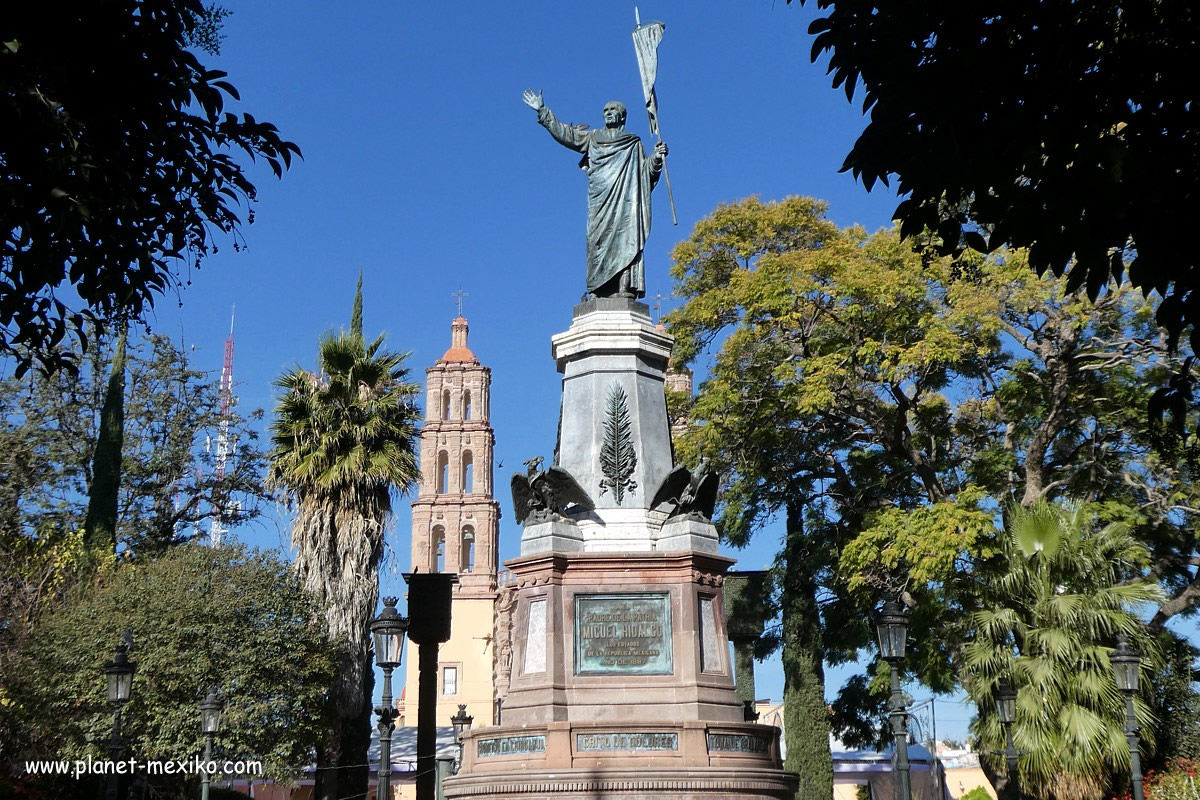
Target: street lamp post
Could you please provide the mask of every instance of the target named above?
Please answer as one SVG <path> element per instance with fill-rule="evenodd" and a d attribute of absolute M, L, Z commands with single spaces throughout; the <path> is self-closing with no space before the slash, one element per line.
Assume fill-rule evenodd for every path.
<path fill-rule="evenodd" d="M 457 774 L 462 765 L 464 745 L 462 737 L 465 732 L 471 728 L 473 721 L 473 717 L 467 714 L 466 708 L 466 704 L 459 704 L 457 713 L 451 717 L 451 723 L 454 730 L 457 749 L 457 754 L 452 771 L 453 774 Z"/>
<path fill-rule="evenodd" d="M 369 624 L 374 640 L 376 663 L 383 671 L 384 677 L 381 704 L 374 710 L 379 719 L 377 726 L 380 734 L 380 760 L 377 785 L 377 800 L 390 800 L 391 752 L 391 738 L 399 712 L 394 706 L 391 690 L 392 671 L 402 663 L 404 644 L 409 623 L 408 619 L 399 615 L 396 609 L 397 597 L 384 597 L 384 610 Z"/>
<path fill-rule="evenodd" d="M 889 717 L 895 750 L 894 775 L 898 800 L 911 800 L 910 768 L 908 755 L 907 714 L 905 698 L 900 686 L 899 675 L 899 664 L 905 655 L 909 617 L 904 608 L 894 600 L 887 600 L 876 615 L 875 624 L 881 657 L 888 663 L 890 670 L 891 694 L 889 705 Z"/>
<path fill-rule="evenodd" d="M 1143 787 L 1139 750 L 1139 737 L 1140 729 L 1135 716 L 1134 695 L 1139 691 L 1140 654 L 1130 646 L 1125 636 L 1120 634 L 1117 639 L 1117 646 L 1110 655 L 1111 662 L 1117 687 L 1125 697 L 1126 705 L 1126 716 L 1124 729 L 1130 752 L 1133 795 L 1133 800 L 1144 800 Z"/>
<path fill-rule="evenodd" d="M 204 755 L 205 767 L 201 775 L 201 800 L 208 800 L 211 780 L 208 770 L 208 766 L 212 759 L 213 740 L 219 729 L 220 716 L 223 708 L 223 703 L 215 690 L 210 690 L 206 696 L 199 704 L 201 714 L 202 732 L 205 737 L 205 746 Z"/>
<path fill-rule="evenodd" d="M 121 732 L 121 717 L 123 705 L 130 699 L 133 675 L 137 666 L 127 658 L 128 648 L 133 645 L 131 632 L 127 629 L 121 643 L 116 646 L 114 658 L 104 666 L 107 684 L 107 699 L 114 708 L 112 728 L 108 749 L 110 764 L 114 764 L 121 758 L 123 747 Z M 119 792 L 119 777 L 114 771 L 106 777 L 105 800 L 118 800 Z"/>
<path fill-rule="evenodd" d="M 1018 784 L 1018 762 L 1019 752 L 1015 747 L 1012 731 L 1012 726 L 1015 722 L 1017 693 L 1010 685 L 1006 679 L 1000 678 L 995 698 L 997 713 L 1005 732 L 1006 746 L 1004 753 L 1007 764 L 1007 782 L 1006 793 L 1008 800 L 1019 800 L 1020 796 Z"/>

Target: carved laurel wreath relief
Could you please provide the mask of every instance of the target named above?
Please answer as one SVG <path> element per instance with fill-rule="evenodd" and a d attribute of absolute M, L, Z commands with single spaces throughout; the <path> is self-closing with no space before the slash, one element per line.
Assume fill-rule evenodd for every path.
<path fill-rule="evenodd" d="M 638 486 L 632 478 L 637 462 L 636 454 L 633 442 L 626 394 L 620 384 L 614 381 L 607 395 L 604 423 L 604 438 L 599 457 L 603 478 L 600 482 L 600 496 L 611 490 L 616 501 L 621 504 L 626 493 L 632 494 Z"/>

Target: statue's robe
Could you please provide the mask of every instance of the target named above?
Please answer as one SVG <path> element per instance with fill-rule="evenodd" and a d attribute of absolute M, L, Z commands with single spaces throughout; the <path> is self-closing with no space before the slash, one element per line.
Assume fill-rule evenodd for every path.
<path fill-rule="evenodd" d="M 643 249 L 651 227 L 651 191 L 659 178 L 659 171 L 653 168 L 638 136 L 623 129 L 592 129 L 585 125 L 571 125 L 559 122 L 548 108 L 542 107 L 537 119 L 559 143 L 583 154 L 580 165 L 588 174 L 587 267 L 587 291 L 594 294 L 628 268 L 630 289 L 639 297 L 645 296 Z"/>

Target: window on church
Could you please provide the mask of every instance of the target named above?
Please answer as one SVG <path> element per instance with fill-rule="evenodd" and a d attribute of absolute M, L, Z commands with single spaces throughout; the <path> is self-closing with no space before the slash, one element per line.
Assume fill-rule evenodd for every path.
<path fill-rule="evenodd" d="M 434 528 L 433 535 L 433 556 L 434 570 L 440 573 L 445 571 L 445 533 L 443 528 L 439 526 Z"/>
<path fill-rule="evenodd" d="M 465 527 L 462 533 L 462 545 L 460 549 L 462 560 L 461 572 L 473 572 L 475 567 L 475 536 L 472 527 Z"/>
<path fill-rule="evenodd" d="M 472 400 L 470 391 L 468 390 L 464 392 L 463 405 L 463 419 L 468 420 L 472 419 Z"/>
<path fill-rule="evenodd" d="M 451 418 L 451 396 L 449 390 L 444 390 L 442 396 L 442 417 L 445 421 Z"/>
<path fill-rule="evenodd" d="M 442 669 L 442 696 L 449 696 L 457 695 L 459 691 L 458 685 L 459 681 L 459 669 L 458 665 L 444 665 Z"/>
<path fill-rule="evenodd" d="M 447 493 L 449 489 L 449 473 L 448 452 L 441 451 L 438 456 L 438 478 L 437 493 L 443 494 Z"/>
<path fill-rule="evenodd" d="M 465 451 L 462 456 L 463 463 L 462 466 L 462 490 L 465 494 L 473 492 L 473 458 L 470 451 Z"/>

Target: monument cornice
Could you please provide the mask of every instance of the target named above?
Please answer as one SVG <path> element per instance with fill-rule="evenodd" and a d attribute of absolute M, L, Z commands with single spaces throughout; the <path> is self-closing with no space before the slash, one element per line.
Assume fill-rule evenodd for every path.
<path fill-rule="evenodd" d="M 538 553 L 519 557 L 506 561 L 505 565 L 517 575 L 536 572 L 549 567 L 555 571 L 565 573 L 598 570 L 610 571 L 630 568 L 640 564 L 653 564 L 657 569 L 674 568 L 693 572 L 695 578 L 700 581 L 702 576 L 714 574 L 722 575 L 737 560 L 726 556 L 702 551 L 638 551 L 634 552 L 600 551 L 567 554 L 558 552 Z"/>

